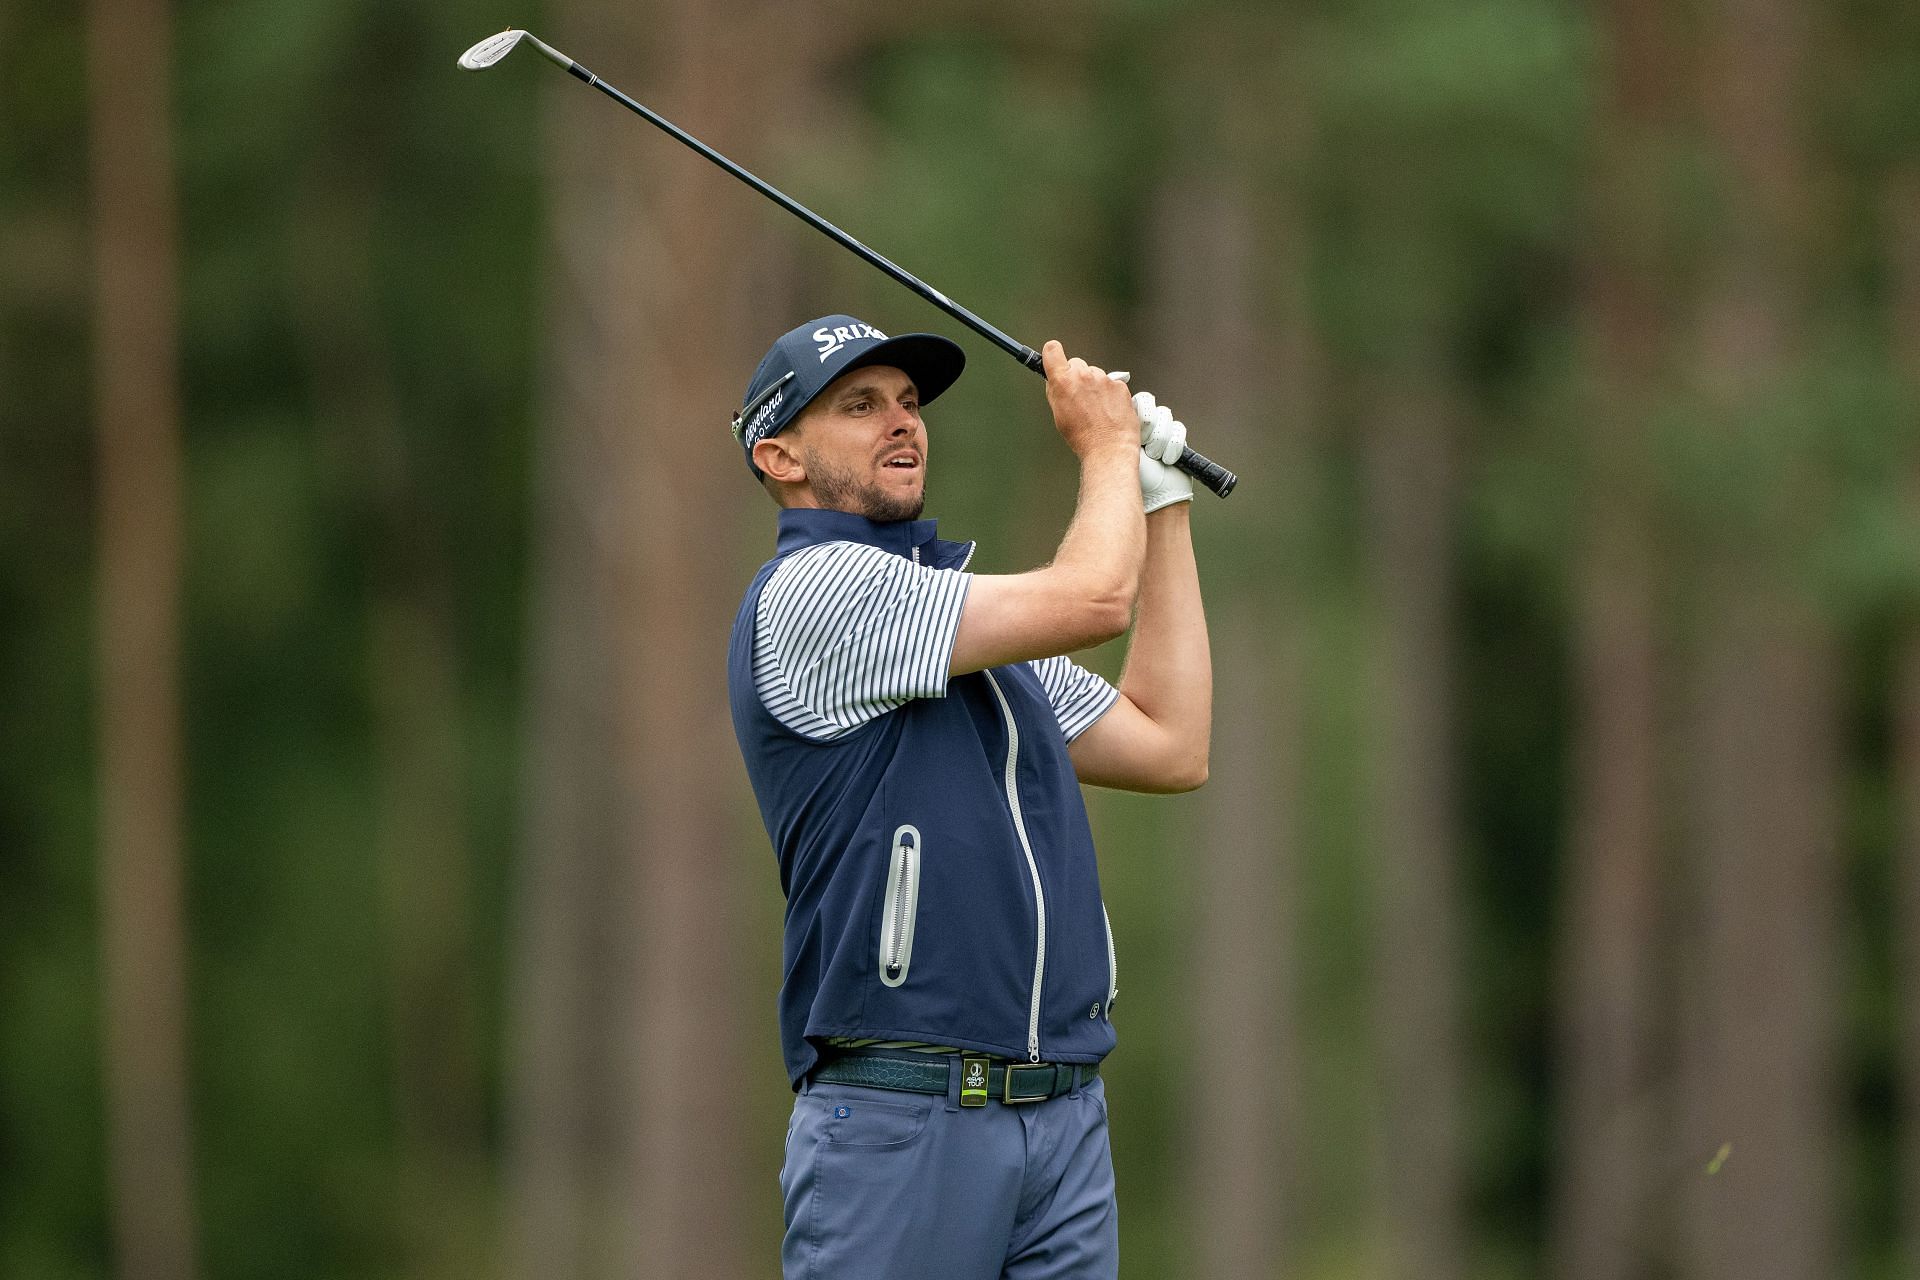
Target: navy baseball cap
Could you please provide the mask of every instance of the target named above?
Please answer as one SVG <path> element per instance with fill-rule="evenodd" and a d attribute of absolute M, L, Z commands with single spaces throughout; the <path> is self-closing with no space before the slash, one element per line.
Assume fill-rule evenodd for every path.
<path fill-rule="evenodd" d="M 760 475 L 752 460 L 753 446 L 789 426 L 822 390 L 844 373 L 863 366 L 886 365 L 899 368 L 913 380 L 922 404 L 929 403 L 956 381 L 966 364 L 963 350 L 953 341 L 932 333 L 913 333 L 892 337 L 851 316 L 838 313 L 807 322 L 781 336 L 762 359 L 750 380 L 740 409 L 732 421 L 733 435 L 742 444 L 750 470 Z"/>

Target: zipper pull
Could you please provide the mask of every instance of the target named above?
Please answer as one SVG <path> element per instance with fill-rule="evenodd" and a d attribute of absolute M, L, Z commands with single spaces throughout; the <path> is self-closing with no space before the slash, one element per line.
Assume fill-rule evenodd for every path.
<path fill-rule="evenodd" d="M 921 846 L 920 833 L 910 824 L 902 824 L 894 833 L 881 938 L 880 970 L 883 983 L 896 988 L 904 979 L 905 963 L 909 956 L 913 926 L 912 914 L 917 898 L 918 860 Z"/>

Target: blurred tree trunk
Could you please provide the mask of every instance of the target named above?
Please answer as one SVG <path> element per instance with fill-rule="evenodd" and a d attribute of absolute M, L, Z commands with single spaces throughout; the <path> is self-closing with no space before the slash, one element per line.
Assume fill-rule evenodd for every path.
<path fill-rule="evenodd" d="M 1894 863 L 1894 934 L 1897 963 L 1900 1070 L 1898 1086 L 1902 1127 L 1899 1139 L 1900 1253 L 1905 1275 L 1920 1274 L 1920 635 L 1910 632 L 1900 647 L 1895 689 L 1896 781 L 1900 828 Z"/>
<path fill-rule="evenodd" d="M 575 1280 L 610 1274 L 589 1261 L 606 1255 L 623 1206 L 614 1186 L 612 1121 L 623 1105 L 609 1057 L 616 990 L 625 967 L 605 896 L 617 871 L 619 793 L 609 766 L 613 751 L 611 588 L 605 563 L 617 504 L 599 438 L 573 413 L 578 403 L 562 389 L 593 371 L 588 353 L 556 351 L 551 403 L 538 439 L 539 467 L 535 506 L 525 811 L 509 972 L 508 1123 L 510 1275 Z M 566 204 L 585 195 L 564 189 L 556 195 L 556 236 L 584 236 Z M 568 297 L 583 287 L 584 264 L 564 265 L 552 293 Z"/>
<path fill-rule="evenodd" d="M 378 791 L 376 818 L 394 1096 L 407 1207 L 403 1215 L 419 1256 L 443 1267 L 476 1251 L 461 1194 L 482 1182 L 483 1106 L 471 936 L 470 844 L 462 785 L 461 708 L 453 631 L 451 566 L 442 517 L 421 478 L 427 467 L 403 427 L 398 387 L 374 318 L 381 314 L 374 261 L 376 199 L 371 179 L 387 155 L 383 119 L 348 121 L 353 143 L 350 157 L 320 147 L 303 184 L 298 299 L 316 409 L 337 450 L 358 463 L 342 471 L 365 480 L 358 500 L 370 581 L 368 660 Z M 379 101 L 370 86 L 354 86 L 349 101 Z"/>
<path fill-rule="evenodd" d="M 1836 1108 L 1835 767 L 1833 661 L 1827 637 L 1806 603 L 1750 566 L 1727 566 L 1747 571 L 1718 581 L 1705 592 L 1715 632 L 1703 638 L 1693 744 L 1700 883 L 1688 1035 L 1686 1158 L 1706 1168 L 1724 1144 L 1732 1148 L 1721 1172 L 1691 1180 L 1689 1275 L 1798 1278 L 1835 1275 Z"/>
<path fill-rule="evenodd" d="M 1461 1016 L 1455 727 L 1453 598 L 1458 406 L 1427 335 L 1408 334 L 1404 360 L 1375 371 L 1365 411 L 1366 478 L 1372 582 L 1380 622 L 1373 680 L 1377 751 L 1369 780 L 1373 835 L 1379 861 L 1375 887 L 1378 955 L 1374 1016 L 1383 1069 L 1384 1105 L 1380 1152 L 1390 1252 L 1387 1274 L 1407 1280 L 1456 1280 L 1465 1274 L 1463 1123 L 1465 1088 Z"/>
<path fill-rule="evenodd" d="M 171 138 L 171 17 L 164 0 L 95 0 L 87 20 L 94 273 L 94 350 L 99 478 L 98 656 L 101 919 L 105 992 L 108 1188 L 117 1271 L 144 1280 L 183 1280 L 197 1272 L 188 1102 L 183 871 L 183 775 L 180 691 L 181 480 L 178 351 L 178 241 Z"/>
<path fill-rule="evenodd" d="M 780 215 L 751 193 L 577 84 L 555 84 L 549 146 L 554 177 L 551 394 L 543 435 L 534 628 L 533 753 L 515 982 L 512 1182 L 516 1272 L 524 1277 L 729 1276 L 764 1269 L 770 1258 L 748 1259 L 736 1221 L 779 1206 L 771 1181 L 747 1183 L 748 1144 L 778 1140 L 734 1129 L 747 1081 L 739 923 L 745 861 L 734 839 L 740 773 L 725 706 L 725 643 L 737 600 L 740 528 L 767 529 L 765 499 L 750 482 L 726 426 L 755 359 L 791 319 L 758 304 L 782 294 L 767 277 L 764 232 Z M 645 101 L 751 166 L 753 132 L 777 117 L 818 56 L 794 15 L 768 4 L 679 1 L 641 11 L 596 0 L 574 0 L 556 14 L 560 47 L 601 50 L 592 63 L 614 83 L 648 85 Z M 771 1001 L 755 999 L 750 1015 L 766 1018 Z"/>
<path fill-rule="evenodd" d="M 1626 1280 L 1650 1274 L 1658 1207 L 1652 1155 L 1659 1148 L 1666 1104 L 1658 1042 L 1662 913 L 1658 616 L 1647 442 L 1671 327 L 1663 301 L 1663 144 L 1674 80 L 1665 8 L 1655 0 L 1613 0 L 1603 8 L 1606 89 L 1597 123 L 1596 162 L 1590 185 L 1591 237 L 1583 291 L 1584 327 L 1594 375 L 1585 404 L 1584 473 L 1588 478 L 1582 543 L 1577 562 L 1575 633 L 1577 733 L 1570 859 L 1562 905 L 1565 943 L 1560 961 L 1559 1076 L 1564 1081 L 1552 1240 L 1552 1269 L 1565 1280 Z"/>
<path fill-rule="evenodd" d="M 1201 491 L 1195 518 L 1217 672 L 1229 674 L 1216 701 L 1211 779 L 1202 794 L 1204 837 L 1189 859 L 1198 883 L 1198 922 L 1184 990 L 1193 994 L 1184 1042 L 1253 1067 L 1261 1087 L 1197 1093 L 1184 1134 L 1192 1273 L 1227 1280 L 1288 1274 L 1297 1246 L 1302 1067 L 1298 1028 L 1299 793 L 1302 751 L 1299 709 L 1305 644 L 1297 536 L 1311 488 L 1303 477 L 1312 359 L 1304 302 L 1302 231 L 1289 201 L 1269 198 L 1261 180 L 1303 149 L 1302 128 L 1276 139 L 1272 121 L 1304 121 L 1300 103 L 1273 103 L 1273 91 L 1251 76 L 1222 73 L 1278 45 L 1270 33 L 1235 24 L 1196 41 L 1170 99 L 1186 117 L 1195 103 L 1212 103 L 1215 117 L 1198 117 L 1156 199 L 1147 330 L 1154 390 L 1189 425 L 1198 448 L 1249 475 L 1262 497 L 1221 504 Z"/>
<path fill-rule="evenodd" d="M 1705 1167 L 1725 1143 L 1733 1149 L 1718 1173 L 1689 1175 L 1686 1274 L 1751 1280 L 1837 1275 L 1836 1233 L 1838 700 L 1834 636 L 1796 567 L 1822 507 L 1812 462 L 1781 443 L 1808 316 L 1810 168 L 1803 138 L 1803 59 L 1813 33 L 1801 0 L 1721 0 L 1708 11 L 1702 86 L 1705 130 L 1719 164 L 1719 212 L 1707 257 L 1698 359 L 1709 424 L 1725 457 L 1772 459 L 1723 507 L 1741 514 L 1714 527 L 1696 569 L 1697 641 L 1689 702 L 1690 840 L 1695 850 L 1697 918 L 1691 922 L 1691 1005 L 1685 1018 L 1686 1092 L 1685 1157 Z"/>
<path fill-rule="evenodd" d="M 1908 1275 L 1920 1274 L 1920 618 L 1910 617 L 1897 660 L 1894 727 L 1894 765 L 1899 834 L 1895 852 L 1893 934 L 1896 946 L 1901 1066 L 1899 1092 L 1903 1122 L 1900 1143 L 1902 1261 Z M 1886 206 L 1892 232 L 1888 254 L 1894 273 L 1894 327 L 1896 356 L 1909 396 L 1920 395 L 1920 165 L 1912 165 L 1896 175 Z M 1920 505 L 1920 473 L 1911 477 L 1915 503 Z"/>

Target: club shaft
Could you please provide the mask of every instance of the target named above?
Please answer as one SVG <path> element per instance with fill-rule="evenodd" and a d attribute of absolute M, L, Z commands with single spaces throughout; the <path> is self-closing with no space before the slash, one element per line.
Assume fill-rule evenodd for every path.
<path fill-rule="evenodd" d="M 798 202 L 575 62 L 568 70 L 577 77 L 639 115 L 691 149 L 824 234 L 933 305 L 961 321 L 1032 369 L 1041 370 L 1040 354 L 1000 330 Z"/>
<path fill-rule="evenodd" d="M 568 72 L 630 110 L 804 222 L 824 234 L 935 307 L 974 330 L 1034 372 L 1045 376 L 1041 354 L 994 326 L 836 226 L 579 64 L 536 39 L 535 43 L 543 54 L 564 66 Z M 1174 465 L 1223 498 L 1237 485 L 1237 475 L 1188 447 Z"/>

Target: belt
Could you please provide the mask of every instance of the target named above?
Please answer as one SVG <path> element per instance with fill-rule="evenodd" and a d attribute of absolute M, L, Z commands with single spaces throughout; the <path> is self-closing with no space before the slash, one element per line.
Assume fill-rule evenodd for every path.
<path fill-rule="evenodd" d="M 962 1055 L 961 1106 L 984 1106 L 990 1098 L 1006 1104 L 1037 1102 L 1060 1096 L 1098 1078 L 1099 1064 L 1012 1063 L 1000 1064 L 985 1056 Z M 914 1055 L 910 1058 L 866 1053 L 846 1053 L 827 1060 L 810 1075 L 816 1081 L 930 1094 L 947 1094 L 952 1057 L 944 1055 Z"/>

